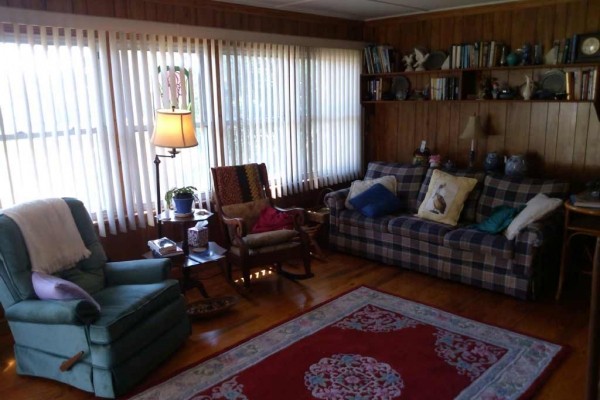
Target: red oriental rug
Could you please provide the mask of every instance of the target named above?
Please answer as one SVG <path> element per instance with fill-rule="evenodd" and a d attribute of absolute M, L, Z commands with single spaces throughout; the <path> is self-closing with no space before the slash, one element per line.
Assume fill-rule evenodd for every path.
<path fill-rule="evenodd" d="M 256 400 L 337 399 L 367 400 L 402 399 L 519 399 L 531 396 L 541 380 L 558 361 L 564 350 L 562 346 L 471 320 L 369 288 L 360 287 L 217 355 L 138 395 L 136 399 Z"/>

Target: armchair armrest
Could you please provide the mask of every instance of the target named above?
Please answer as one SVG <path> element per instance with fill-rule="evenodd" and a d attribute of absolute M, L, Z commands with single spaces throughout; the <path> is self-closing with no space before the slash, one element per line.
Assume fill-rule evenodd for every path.
<path fill-rule="evenodd" d="M 88 301 L 84 300 L 41 300 L 25 300 L 14 304 L 5 310 L 5 316 L 8 321 L 14 321 L 44 324 L 70 324 L 80 325 L 89 324 L 96 320 L 100 313 L 94 305 Z"/>
<path fill-rule="evenodd" d="M 105 268 L 105 273 L 107 285 L 111 286 L 129 284 L 145 284 L 159 282 L 167 279 L 171 261 L 166 258 L 159 258 L 155 259 L 144 259 L 138 260 L 106 263 Z"/>

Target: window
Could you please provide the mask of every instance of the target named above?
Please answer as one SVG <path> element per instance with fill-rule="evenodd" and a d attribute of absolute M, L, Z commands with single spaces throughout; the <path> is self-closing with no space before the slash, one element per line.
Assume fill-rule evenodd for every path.
<path fill-rule="evenodd" d="M 360 115 L 358 85 L 361 63 L 360 51 L 264 43 L 253 43 L 110 31 L 52 28 L 3 24 L 0 33 L 0 53 L 15 62 L 0 64 L 0 91 L 8 95 L 0 97 L 0 208 L 41 197 L 70 196 L 82 199 L 95 218 L 108 218 L 110 232 L 152 224 L 155 198 L 155 152 L 166 151 L 150 144 L 155 109 L 174 107 L 192 110 L 199 146 L 183 150 L 174 159 L 162 158 L 160 166 L 162 193 L 173 187 L 191 185 L 198 188 L 204 200 L 210 199 L 211 183 L 210 166 L 264 161 L 268 167 L 274 194 L 281 196 L 353 179 L 361 172 Z M 104 235 L 104 225 L 100 224 L 100 233 Z"/>

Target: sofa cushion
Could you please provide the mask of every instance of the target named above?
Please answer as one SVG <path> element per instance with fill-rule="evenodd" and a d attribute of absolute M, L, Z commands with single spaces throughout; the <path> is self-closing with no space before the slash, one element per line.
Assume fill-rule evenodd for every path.
<path fill-rule="evenodd" d="M 461 212 L 459 221 L 464 222 L 474 222 L 477 208 L 477 203 L 481 194 L 485 177 L 485 172 L 481 171 L 459 170 L 457 171 L 447 172 L 453 176 L 473 178 L 477 180 L 477 183 L 466 199 L 462 212 Z M 427 172 L 423 181 L 417 199 L 417 209 L 421 205 L 426 196 L 430 181 L 434 171 L 434 168 L 430 168 Z"/>
<path fill-rule="evenodd" d="M 362 194 L 372 187 L 377 184 L 381 184 L 388 190 L 395 195 L 397 191 L 397 183 L 395 177 L 390 175 L 391 176 L 384 176 L 379 178 L 373 179 L 357 180 L 352 182 L 349 193 L 346 199 L 345 204 L 346 208 L 351 209 L 355 208 L 351 201 L 358 196 Z"/>
<path fill-rule="evenodd" d="M 542 218 L 556 209 L 563 204 L 562 199 L 550 198 L 544 194 L 539 193 L 527 202 L 526 206 L 514 219 L 507 228 L 504 235 L 510 240 L 514 239 L 520 231 L 531 223 L 536 221 Z"/>
<path fill-rule="evenodd" d="M 439 170 L 434 170 L 425 199 L 421 204 L 418 211 L 419 216 L 433 221 L 445 223 L 454 226 L 457 224 L 466 199 L 469 194 L 477 183 L 476 179 L 472 178 L 454 176 Z"/>
<path fill-rule="evenodd" d="M 377 183 L 359 195 L 350 200 L 350 203 L 365 216 L 374 218 L 397 212 L 401 210 L 401 201 L 396 196 L 395 192 L 389 191 L 386 187 L 379 183 Z"/>
<path fill-rule="evenodd" d="M 403 236 L 436 244 L 443 244 L 445 235 L 455 228 L 448 225 L 427 220 L 414 216 L 400 216 L 390 220 L 388 227 L 389 232 Z"/>
<path fill-rule="evenodd" d="M 427 171 L 427 167 L 405 164 L 381 162 L 370 162 L 365 175 L 365 179 L 375 179 L 383 176 L 392 175 L 396 178 L 397 184 L 397 196 L 402 202 L 402 208 L 411 213 L 415 213 L 417 209 L 417 197 L 424 176 Z"/>
<path fill-rule="evenodd" d="M 369 230 L 374 230 L 378 232 L 388 232 L 388 222 L 395 217 L 391 215 L 375 218 L 369 217 L 362 215 L 358 210 L 344 210 L 339 213 L 338 217 L 339 225 L 342 226 L 344 225 L 357 227 Z"/>
<path fill-rule="evenodd" d="M 482 222 L 473 226 L 477 230 L 493 234 L 501 233 L 503 231 L 509 226 L 515 217 L 521 210 L 523 208 L 518 208 L 503 205 L 496 207 L 492 210 L 492 214 Z"/>
<path fill-rule="evenodd" d="M 123 285 L 108 287 L 95 294 L 96 301 L 100 304 L 102 311 L 100 317 L 90 327 L 90 341 L 99 344 L 108 344 L 113 342 L 138 323 L 162 308 L 176 300 L 181 296 L 181 291 L 177 280 L 167 280 L 156 283 L 133 285 Z"/>
<path fill-rule="evenodd" d="M 524 205 L 538 193 L 543 193 L 550 197 L 565 198 L 569 189 L 569 183 L 552 180 L 545 180 L 529 178 L 505 177 L 499 177 L 488 175 L 484 181 L 484 187 L 477 206 L 476 221 L 480 222 L 491 215 L 493 208 L 500 205 L 506 205 L 512 207 L 518 207 Z"/>
<path fill-rule="evenodd" d="M 505 259 L 512 259 L 514 252 L 514 241 L 508 240 L 503 234 L 491 234 L 470 228 L 459 228 L 449 232 L 444 238 L 443 244 L 448 247 L 461 250 L 475 252 L 473 253 L 487 254 Z"/>

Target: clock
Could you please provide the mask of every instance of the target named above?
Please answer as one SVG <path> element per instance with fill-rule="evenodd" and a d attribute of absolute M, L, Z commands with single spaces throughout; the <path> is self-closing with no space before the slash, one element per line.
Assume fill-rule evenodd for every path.
<path fill-rule="evenodd" d="M 600 61 L 600 32 L 595 32 L 597 33 L 592 33 L 577 35 L 577 47 L 575 57 L 575 62 L 595 62 Z"/>

